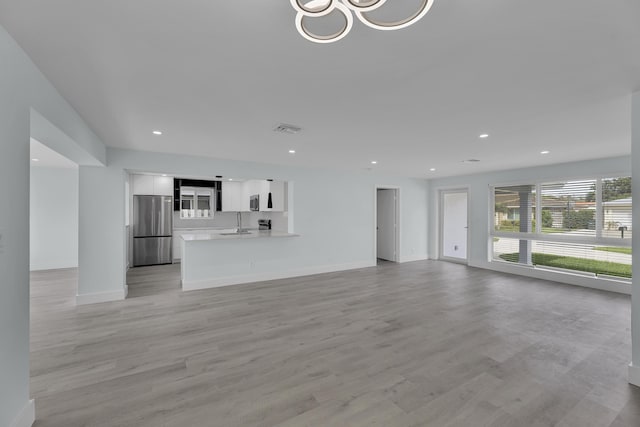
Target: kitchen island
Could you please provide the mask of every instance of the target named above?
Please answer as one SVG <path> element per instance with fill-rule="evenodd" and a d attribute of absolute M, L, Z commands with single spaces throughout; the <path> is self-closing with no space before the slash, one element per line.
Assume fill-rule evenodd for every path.
<path fill-rule="evenodd" d="M 180 237 L 182 248 L 181 273 L 182 289 L 186 291 L 224 286 L 287 277 L 291 275 L 282 272 L 286 269 L 287 260 L 281 256 L 293 249 L 296 234 L 272 230 L 249 230 L 249 233 L 212 232 L 196 232 L 192 234 L 184 234 Z"/>

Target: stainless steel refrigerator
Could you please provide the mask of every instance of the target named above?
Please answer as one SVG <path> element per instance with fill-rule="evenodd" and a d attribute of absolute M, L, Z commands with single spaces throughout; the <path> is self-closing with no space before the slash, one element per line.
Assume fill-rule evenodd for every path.
<path fill-rule="evenodd" d="M 173 207 L 172 196 L 149 196 L 135 195 L 133 202 L 133 266 L 138 266 L 162 264 L 172 263 L 172 223 Z"/>

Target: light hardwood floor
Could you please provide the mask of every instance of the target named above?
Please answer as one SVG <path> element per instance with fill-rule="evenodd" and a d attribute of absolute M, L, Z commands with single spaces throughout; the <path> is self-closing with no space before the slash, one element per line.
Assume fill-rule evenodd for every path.
<path fill-rule="evenodd" d="M 179 265 L 133 269 L 129 274 L 130 296 L 127 301 L 75 307 L 76 270 L 32 273 L 32 395 L 36 399 L 37 427 L 114 426 L 396 426 L 564 426 L 640 426 L 640 389 L 627 385 L 626 376 L 630 353 L 630 297 L 438 262 L 416 262 L 400 265 L 385 263 L 373 268 L 184 293 L 179 290 Z"/>

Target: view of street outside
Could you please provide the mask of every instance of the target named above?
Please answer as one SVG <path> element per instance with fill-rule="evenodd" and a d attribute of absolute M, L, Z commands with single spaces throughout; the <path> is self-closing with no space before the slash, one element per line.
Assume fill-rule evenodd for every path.
<path fill-rule="evenodd" d="M 519 255 L 521 239 L 517 235 L 521 233 L 541 233 L 540 240 L 531 241 L 527 262 L 537 265 L 623 277 L 631 277 L 631 266 L 632 210 L 631 177 L 591 179 L 550 183 L 518 185 L 494 188 L 494 232 L 513 234 L 513 237 L 493 236 L 494 259 L 512 262 L 522 262 Z M 557 242 L 565 237 L 570 238 L 580 236 L 586 243 Z M 553 241 L 545 241 L 545 235 L 553 236 Z M 536 219 L 540 219 L 540 224 L 536 224 Z M 608 244 L 601 243 L 605 238 Z"/>

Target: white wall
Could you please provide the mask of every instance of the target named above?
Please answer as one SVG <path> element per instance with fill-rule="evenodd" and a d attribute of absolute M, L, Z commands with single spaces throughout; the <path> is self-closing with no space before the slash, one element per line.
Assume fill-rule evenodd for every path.
<path fill-rule="evenodd" d="M 632 291 L 632 365 L 630 369 L 630 382 L 640 387 L 640 239 L 637 238 L 632 241 L 632 274 L 633 278 Z M 632 205 L 633 215 L 633 226 L 635 230 L 640 230 L 640 203 L 636 203 L 640 200 L 640 92 L 636 92 L 632 98 L 632 167 L 633 171 L 632 180 L 632 185 L 633 199 L 637 202 Z"/>
<path fill-rule="evenodd" d="M 295 232 L 301 235 L 279 257 L 286 259 L 291 270 L 348 264 L 375 263 L 374 231 L 375 185 L 393 185 L 401 187 L 401 239 L 400 252 L 401 260 L 427 258 L 427 180 L 400 178 L 376 175 L 365 171 L 359 173 L 348 173 L 328 170 L 295 168 L 256 163 L 134 151 L 109 148 L 108 153 L 108 168 L 81 168 L 80 187 L 81 232 L 79 293 L 101 293 L 118 292 L 123 286 L 124 263 L 118 260 L 122 259 L 124 221 L 120 213 L 125 199 L 123 170 L 143 170 L 154 173 L 166 173 L 173 176 L 189 175 L 206 177 L 215 175 L 236 176 L 250 179 L 268 176 L 278 180 L 292 181 L 295 186 L 294 206 L 295 214 Z M 104 242 L 98 247 L 90 247 L 88 242 Z M 83 190 L 85 178 L 92 183 Z"/>
<path fill-rule="evenodd" d="M 91 160 L 98 164 L 105 159 L 105 147 L 70 106 L 57 92 L 4 29 L 0 27 L 0 122 L 0 182 L 4 183 L 0 200 L 0 325 L 0 426 L 12 426 L 16 421 L 28 423 L 32 419 L 33 405 L 29 398 L 29 216 L 25 214 L 29 208 L 30 141 L 32 126 L 38 133 L 38 140 L 47 146 L 56 137 L 60 147 L 69 147 L 67 157 L 78 163 L 84 155 L 84 161 Z M 35 123 L 36 115 L 42 119 Z"/>
<path fill-rule="evenodd" d="M 629 175 L 631 171 L 631 156 L 619 157 L 551 165 L 547 166 L 501 171 L 472 175 L 430 180 L 430 190 L 429 253 L 435 258 L 438 253 L 438 238 L 439 230 L 438 219 L 439 190 L 444 189 L 468 187 L 469 191 L 469 234 L 468 263 L 472 266 L 524 274 L 551 280 L 588 286 L 599 287 L 595 279 L 576 277 L 560 273 L 552 273 L 536 271 L 502 263 L 490 262 L 489 227 L 492 222 L 490 204 L 490 186 L 500 184 L 535 182 L 548 179 L 552 181 L 556 179 L 583 178 L 621 174 Z M 606 284 L 608 289 L 629 292 L 628 286 L 624 285 Z"/>
<path fill-rule="evenodd" d="M 71 168 L 31 167 L 30 179 L 30 267 L 31 271 L 40 270 L 78 267 L 78 169 Z"/>
<path fill-rule="evenodd" d="M 126 173 L 121 169 L 105 167 L 81 166 L 79 170 L 79 258 L 78 303 L 89 303 L 126 298 L 126 286 L 127 232 L 125 224 L 125 189 Z"/>

